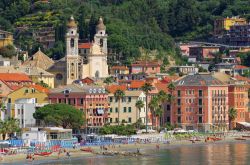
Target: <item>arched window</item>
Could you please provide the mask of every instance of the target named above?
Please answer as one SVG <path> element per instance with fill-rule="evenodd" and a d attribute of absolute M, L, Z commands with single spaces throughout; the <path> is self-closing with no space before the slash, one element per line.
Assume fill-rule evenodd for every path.
<path fill-rule="evenodd" d="M 70 41 L 70 46 L 73 47 L 74 47 L 74 41 L 73 37 Z"/>
<path fill-rule="evenodd" d="M 100 39 L 100 46 L 103 47 L 103 39 Z"/>

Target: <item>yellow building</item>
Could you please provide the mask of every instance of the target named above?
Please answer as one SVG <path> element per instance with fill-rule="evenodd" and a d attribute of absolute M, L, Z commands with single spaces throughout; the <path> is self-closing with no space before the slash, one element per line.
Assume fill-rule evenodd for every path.
<path fill-rule="evenodd" d="M 230 29 L 230 27 L 236 24 L 239 25 L 243 25 L 247 24 L 247 22 L 245 18 L 233 17 L 230 18 L 226 17 L 228 18 L 216 19 L 214 22 L 214 34 L 217 35 L 221 34 L 225 31 L 231 30 Z"/>
<path fill-rule="evenodd" d="M 12 33 L 6 31 L 0 30 L 0 48 L 4 47 L 8 45 L 13 45 L 13 37 Z"/>
<path fill-rule="evenodd" d="M 120 120 L 119 118 L 120 123 L 125 123 L 131 124 L 136 122 L 139 118 L 141 119 L 143 124 L 145 124 L 145 119 L 146 115 L 145 111 L 145 107 L 140 110 L 137 109 L 135 105 L 138 100 L 142 100 L 144 103 L 145 106 L 147 104 L 145 103 L 146 97 L 143 91 L 125 91 L 125 96 L 120 102 L 120 110 L 119 107 L 119 103 L 117 99 L 115 98 L 113 93 L 110 93 L 108 97 L 110 98 L 108 100 L 110 105 L 109 112 L 109 120 L 108 122 L 112 125 L 117 125 L 118 123 L 118 111 L 120 112 L 119 115 Z"/>
<path fill-rule="evenodd" d="M 25 86 L 18 89 L 8 94 L 6 101 L 6 107 L 8 116 L 16 118 L 18 114 L 16 107 L 17 107 L 17 104 L 21 104 L 20 102 L 21 99 L 29 99 L 29 101 L 27 103 L 32 104 L 34 104 L 35 107 L 41 107 L 49 103 L 48 100 L 48 89 L 43 87 L 39 85 L 28 85 L 30 86 Z M 26 102 L 24 103 L 22 101 L 22 104 L 27 104 L 26 103 Z"/>

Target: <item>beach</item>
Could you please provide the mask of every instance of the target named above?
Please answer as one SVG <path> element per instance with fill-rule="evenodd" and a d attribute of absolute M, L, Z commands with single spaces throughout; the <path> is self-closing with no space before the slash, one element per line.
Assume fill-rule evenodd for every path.
<path fill-rule="evenodd" d="M 223 137 L 222 140 L 216 141 L 209 141 L 205 142 L 205 139 L 200 139 L 200 141 L 197 141 L 193 142 L 189 139 L 175 140 L 170 141 L 170 144 L 166 144 L 161 142 L 157 143 L 145 143 L 147 144 L 142 143 L 126 144 L 121 144 L 113 146 L 104 146 L 106 147 L 108 151 L 121 152 L 137 152 L 138 149 L 142 155 L 140 156 L 144 156 L 145 153 L 149 150 L 155 150 L 168 149 L 185 146 L 211 145 L 215 144 L 224 143 L 238 143 L 242 141 L 240 140 L 235 140 L 236 136 L 233 137 Z M 99 156 L 105 150 L 101 150 L 100 146 L 91 146 L 91 149 L 93 149 L 93 153 L 81 151 L 80 149 L 83 148 L 87 148 L 85 147 L 78 148 L 72 149 L 66 149 L 66 151 L 70 153 L 70 159 L 79 158 L 85 158 Z M 28 163 L 31 161 L 26 160 L 26 154 L 18 154 L 14 155 L 4 155 L 2 161 L 0 161 L 1 164 L 16 164 L 19 162 L 22 164 Z M 58 158 L 58 152 L 55 152 L 48 156 L 39 156 L 35 155 L 34 157 L 34 161 L 32 162 L 48 161 L 46 162 L 68 159 L 67 155 L 66 157 L 66 152 L 61 153 L 59 159 Z M 250 142 L 250 138 L 247 139 L 243 141 L 245 142 Z"/>

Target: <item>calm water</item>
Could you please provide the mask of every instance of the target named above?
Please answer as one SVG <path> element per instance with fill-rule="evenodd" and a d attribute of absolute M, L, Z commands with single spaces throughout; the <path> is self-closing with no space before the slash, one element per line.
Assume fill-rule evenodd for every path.
<path fill-rule="evenodd" d="M 85 158 L 79 158 L 70 160 L 49 162 L 39 162 L 39 164 L 50 165 L 67 164 L 71 164 L 78 165 L 76 164 L 93 165 L 225 165 L 250 165 L 250 143 L 246 143 L 241 143 L 213 144 L 205 145 L 194 145 L 189 146 L 173 147 L 166 149 L 162 149 L 158 151 L 154 150 L 144 150 L 143 152 L 147 154 L 147 156 L 141 157 L 103 157 L 101 156 Z"/>

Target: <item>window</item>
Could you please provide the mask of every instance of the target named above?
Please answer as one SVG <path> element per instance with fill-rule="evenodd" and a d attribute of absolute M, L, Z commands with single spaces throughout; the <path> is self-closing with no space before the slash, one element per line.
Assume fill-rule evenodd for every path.
<path fill-rule="evenodd" d="M 73 47 L 74 47 L 74 41 L 73 37 L 70 41 L 70 46 Z"/>
<path fill-rule="evenodd" d="M 115 102 L 118 102 L 118 100 L 119 99 L 115 98 Z"/>
<path fill-rule="evenodd" d="M 153 70 L 156 68 L 152 67 L 152 71 Z"/>
<path fill-rule="evenodd" d="M 110 108 L 110 113 L 112 113 L 112 108 Z"/>
<path fill-rule="evenodd" d="M 8 98 L 8 103 L 11 103 L 11 98 Z"/>
<path fill-rule="evenodd" d="M 71 99 L 68 99 L 68 103 L 70 106 L 71 103 Z"/>
<path fill-rule="evenodd" d="M 132 109 L 131 111 L 131 107 L 128 107 L 128 112 L 131 113 Z"/>
<path fill-rule="evenodd" d="M 167 111 L 170 111 L 171 108 L 169 104 L 167 106 Z"/>
<path fill-rule="evenodd" d="M 178 91 L 177 94 L 178 92 L 178 97 L 181 97 L 181 91 L 179 89 Z"/>
<path fill-rule="evenodd" d="M 25 89 L 25 93 L 28 93 L 28 89 Z"/>
<path fill-rule="evenodd" d="M 113 97 L 109 97 L 109 102 L 112 102 L 113 101 Z"/>
<path fill-rule="evenodd" d="M 202 123 L 202 117 L 200 115 L 199 119 L 199 123 Z"/>
<path fill-rule="evenodd" d="M 127 112 L 127 108 L 125 106 L 123 109 L 124 114 L 125 113 Z"/>
<path fill-rule="evenodd" d="M 32 93 L 35 93 L 35 89 L 33 87 L 31 90 Z"/>
<path fill-rule="evenodd" d="M 177 120 L 178 120 L 178 123 L 181 123 L 181 117 L 179 116 Z"/>
<path fill-rule="evenodd" d="M 202 97 L 203 95 L 203 91 L 201 90 L 199 90 L 199 97 Z"/>
<path fill-rule="evenodd" d="M 84 101 L 82 97 L 80 100 L 80 104 L 83 105 L 83 101 Z"/>
<path fill-rule="evenodd" d="M 18 109 L 18 115 L 20 115 L 20 109 Z"/>
<path fill-rule="evenodd" d="M 178 99 L 177 102 L 178 105 L 181 105 L 181 99 Z"/>
<path fill-rule="evenodd" d="M 35 98 L 35 103 L 37 103 L 37 98 Z"/>
<path fill-rule="evenodd" d="M 110 118 L 110 123 L 112 123 L 112 118 Z"/>
<path fill-rule="evenodd" d="M 181 108 L 178 108 L 178 112 L 176 113 L 181 114 Z"/>
<path fill-rule="evenodd" d="M 126 102 L 126 97 L 122 97 L 122 102 Z"/>
<path fill-rule="evenodd" d="M 128 97 L 128 102 L 131 102 L 131 97 Z"/>
<path fill-rule="evenodd" d="M 58 103 L 61 103 L 63 101 L 60 99 L 58 99 Z"/>
<path fill-rule="evenodd" d="M 132 121 L 131 117 L 129 117 L 128 120 L 129 123 L 133 122 Z"/>
<path fill-rule="evenodd" d="M 116 107 L 115 110 L 116 113 L 118 113 L 118 107 Z"/>
<path fill-rule="evenodd" d="M 118 118 L 115 118 L 116 123 L 118 123 Z"/>
<path fill-rule="evenodd" d="M 199 107 L 199 114 L 202 114 L 202 107 Z"/>
<path fill-rule="evenodd" d="M 199 99 L 199 104 L 201 107 L 202 103 L 202 99 Z"/>

